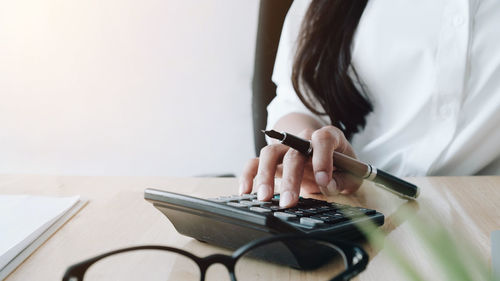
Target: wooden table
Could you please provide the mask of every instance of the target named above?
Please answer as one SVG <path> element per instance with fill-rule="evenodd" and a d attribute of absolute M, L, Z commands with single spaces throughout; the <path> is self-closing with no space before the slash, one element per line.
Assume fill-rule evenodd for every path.
<path fill-rule="evenodd" d="M 80 177 L 25 175 L 0 175 L 0 194 L 25 194 L 59 196 L 79 195 L 89 199 L 89 203 L 10 275 L 6 280 L 60 280 L 67 266 L 84 259 L 109 250 L 133 245 L 150 244 L 170 245 L 194 251 L 201 257 L 221 250 L 177 233 L 169 221 L 149 203 L 143 199 L 143 190 L 147 187 L 153 187 L 201 197 L 211 197 L 219 195 L 233 194 L 237 192 L 237 180 L 228 178 L 174 178 L 152 177 Z M 486 261 L 491 261 L 490 233 L 500 228 L 500 177 L 428 177 L 407 179 L 423 188 L 417 202 L 410 203 L 374 186 L 370 183 L 365 183 L 355 195 L 330 198 L 328 200 L 375 209 L 385 214 L 387 220 L 382 228 L 387 234 L 386 243 L 391 243 L 401 250 L 419 270 L 426 272 L 434 272 L 436 264 L 427 258 L 427 250 L 421 246 L 408 222 L 398 222 L 395 218 L 403 206 L 409 207 L 415 217 L 427 221 L 431 218 L 440 220 L 441 224 L 454 233 L 458 233 L 471 243 Z M 387 253 L 385 248 L 379 249 L 366 244 L 365 246 L 370 256 L 370 262 L 367 268 L 356 280 L 406 280 L 401 271 Z M 287 269 L 270 266 L 271 270 L 264 280 L 319 280 L 321 276 L 298 274 Z M 220 265 L 209 270 L 207 280 L 229 280 L 227 272 Z M 439 275 L 432 275 L 428 278 L 439 280 Z"/>

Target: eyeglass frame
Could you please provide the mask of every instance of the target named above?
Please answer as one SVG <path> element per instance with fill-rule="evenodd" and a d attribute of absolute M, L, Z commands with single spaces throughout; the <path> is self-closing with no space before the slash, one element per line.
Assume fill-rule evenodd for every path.
<path fill-rule="evenodd" d="M 281 234 L 257 239 L 245 244 L 234 251 L 231 255 L 221 254 L 212 254 L 205 257 L 200 257 L 182 249 L 168 246 L 154 245 L 146 245 L 123 248 L 107 252 L 72 265 L 68 267 L 63 277 L 62 281 L 82 281 L 87 270 L 96 262 L 110 256 L 126 252 L 130 252 L 140 250 L 159 250 L 173 252 L 189 258 L 197 264 L 200 271 L 200 281 L 205 280 L 206 272 L 211 265 L 218 263 L 224 265 L 228 271 L 232 281 L 237 281 L 234 270 L 236 264 L 241 257 L 248 252 L 262 245 L 268 244 L 273 242 L 299 239 L 308 240 L 313 240 L 331 245 L 341 254 L 344 262 L 345 270 L 331 279 L 329 281 L 345 281 L 349 280 L 360 273 L 366 268 L 369 258 L 367 253 L 362 248 L 355 244 L 343 241 L 336 241 L 322 236 L 305 234 Z"/>

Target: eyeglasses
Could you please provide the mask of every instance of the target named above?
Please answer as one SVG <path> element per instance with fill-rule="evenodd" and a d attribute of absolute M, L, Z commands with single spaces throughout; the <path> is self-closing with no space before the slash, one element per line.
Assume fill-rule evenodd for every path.
<path fill-rule="evenodd" d="M 330 240 L 324 237 L 313 236 L 302 234 L 284 234 L 259 239 L 248 243 L 234 251 L 232 255 L 214 254 L 202 258 L 184 250 L 172 247 L 154 245 L 125 248 L 105 253 L 70 266 L 64 274 L 63 281 L 125 280 L 175 280 L 205 280 L 207 269 L 214 264 L 222 264 L 229 273 L 230 280 L 268 280 L 274 275 L 282 278 L 283 270 L 293 270 L 288 267 L 282 268 L 274 264 L 289 265 L 301 274 L 312 274 L 315 280 L 324 279 L 333 281 L 342 280 L 349 280 L 364 270 L 368 262 L 368 256 L 364 250 L 358 246 L 350 243 Z"/>

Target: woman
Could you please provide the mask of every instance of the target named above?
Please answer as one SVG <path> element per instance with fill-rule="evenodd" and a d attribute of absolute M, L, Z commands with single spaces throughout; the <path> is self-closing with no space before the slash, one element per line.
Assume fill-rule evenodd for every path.
<path fill-rule="evenodd" d="M 241 179 L 240 194 L 257 190 L 259 200 L 269 200 L 274 192 L 274 175 L 282 176 L 280 206 L 289 207 L 296 204 L 301 187 L 311 193 L 321 192 L 326 195 L 349 194 L 359 189 L 361 181 L 335 169 L 334 150 L 362 159 L 398 176 L 500 174 L 500 130 L 496 130 L 500 117 L 500 2 L 496 0 L 424 0 L 420 1 L 382 0 L 315 0 L 294 2 L 285 19 L 272 80 L 277 84 L 277 96 L 268 107 L 268 128 L 297 134 L 311 140 L 314 150 L 311 160 L 283 145 L 272 143 L 263 149 L 259 157 L 248 162 Z"/>

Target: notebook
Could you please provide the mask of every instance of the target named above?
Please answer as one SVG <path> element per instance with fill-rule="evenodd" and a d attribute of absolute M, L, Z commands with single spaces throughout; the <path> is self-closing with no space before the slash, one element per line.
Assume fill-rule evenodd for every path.
<path fill-rule="evenodd" d="M 0 281 L 5 278 L 32 253 L 67 221 L 86 204 L 87 200 L 81 200 L 79 196 L 65 197 L 54 197 L 23 195 L 0 195 Z"/>

